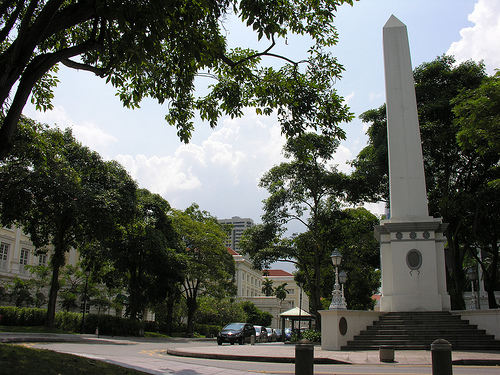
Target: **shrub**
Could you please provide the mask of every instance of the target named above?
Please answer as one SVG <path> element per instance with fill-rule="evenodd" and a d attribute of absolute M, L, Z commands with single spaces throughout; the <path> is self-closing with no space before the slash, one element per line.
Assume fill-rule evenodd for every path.
<path fill-rule="evenodd" d="M 321 341 L 321 333 L 320 331 L 312 330 L 306 330 L 301 332 L 301 339 L 306 339 L 311 342 L 316 343 L 320 343 Z M 291 341 L 297 341 L 297 334 L 294 332 L 292 335 Z"/>
<path fill-rule="evenodd" d="M 0 307 L 0 315 L 2 315 L 2 319 L 1 324 L 5 326 L 43 326 L 45 321 L 46 309 L 28 308 L 22 308 L 11 306 Z"/>

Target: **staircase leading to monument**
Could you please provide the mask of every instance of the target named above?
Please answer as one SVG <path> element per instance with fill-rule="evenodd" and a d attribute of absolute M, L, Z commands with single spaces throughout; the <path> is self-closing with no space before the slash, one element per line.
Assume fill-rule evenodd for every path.
<path fill-rule="evenodd" d="M 400 350 L 429 350 L 433 341 L 437 339 L 444 339 L 452 343 L 452 350 L 500 350 L 500 341 L 496 341 L 492 335 L 488 335 L 484 330 L 478 329 L 476 325 L 472 325 L 466 320 L 462 320 L 460 316 L 443 311 L 438 312 L 390 312 L 382 316 L 365 330 L 362 331 L 344 346 L 340 349 L 349 351 L 364 350 L 378 350 L 381 345 L 391 345 Z"/>

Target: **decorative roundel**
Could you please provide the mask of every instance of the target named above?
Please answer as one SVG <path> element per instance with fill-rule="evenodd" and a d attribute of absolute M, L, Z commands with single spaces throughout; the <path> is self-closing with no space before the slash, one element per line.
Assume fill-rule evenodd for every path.
<path fill-rule="evenodd" d="M 417 236 L 416 232 L 411 232 L 410 234 L 410 238 L 414 240 L 415 240 Z"/>
<path fill-rule="evenodd" d="M 422 255 L 420 251 L 416 249 L 413 249 L 407 252 L 406 260 L 408 267 L 412 270 L 417 270 L 421 267 L 422 263 Z"/>
<path fill-rule="evenodd" d="M 346 320 L 345 317 L 342 317 L 339 321 L 339 330 L 341 334 L 342 335 L 344 336 L 347 332 L 348 325 Z"/>
<path fill-rule="evenodd" d="M 399 240 L 401 240 L 403 238 L 403 234 L 401 232 L 397 232 L 396 234 L 396 238 Z"/>

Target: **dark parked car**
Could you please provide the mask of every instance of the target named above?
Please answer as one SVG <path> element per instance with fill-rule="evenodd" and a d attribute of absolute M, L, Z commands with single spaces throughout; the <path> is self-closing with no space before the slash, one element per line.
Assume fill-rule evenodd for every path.
<path fill-rule="evenodd" d="M 246 323 L 229 323 L 218 333 L 217 340 L 218 345 L 222 345 L 225 341 L 232 345 L 237 341 L 241 346 L 246 342 L 251 342 L 251 336 L 256 334 L 255 328 L 252 324 Z"/>

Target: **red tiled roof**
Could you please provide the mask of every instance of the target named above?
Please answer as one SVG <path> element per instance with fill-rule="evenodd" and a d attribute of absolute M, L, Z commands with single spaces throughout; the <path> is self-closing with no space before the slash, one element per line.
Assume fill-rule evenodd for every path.
<path fill-rule="evenodd" d="M 293 277 L 294 276 L 290 273 L 286 271 L 279 269 L 272 269 L 270 270 L 264 270 L 263 273 L 264 276 L 276 277 L 291 276 Z"/>
<path fill-rule="evenodd" d="M 239 255 L 236 251 L 229 247 L 227 247 L 227 252 L 232 255 Z"/>

